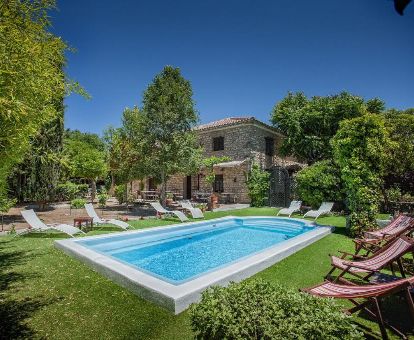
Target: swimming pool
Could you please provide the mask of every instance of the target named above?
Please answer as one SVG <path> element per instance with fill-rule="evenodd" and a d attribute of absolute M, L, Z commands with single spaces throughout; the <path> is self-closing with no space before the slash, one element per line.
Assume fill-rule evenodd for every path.
<path fill-rule="evenodd" d="M 214 284 L 225 284 L 231 281 L 237 281 L 250 276 L 324 236 L 330 232 L 330 228 L 317 226 L 308 221 L 278 217 L 227 217 L 221 219 L 134 231 L 77 239 L 56 241 L 56 246 L 84 261 L 103 274 L 147 299 L 153 301 L 178 313 L 198 299 L 201 291 Z"/>

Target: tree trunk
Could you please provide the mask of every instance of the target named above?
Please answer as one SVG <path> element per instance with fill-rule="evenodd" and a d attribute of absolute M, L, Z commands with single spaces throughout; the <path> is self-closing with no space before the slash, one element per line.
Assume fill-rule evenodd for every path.
<path fill-rule="evenodd" d="M 165 207 L 166 205 L 166 178 L 165 173 L 163 170 L 161 173 L 161 184 L 160 197 L 160 201 L 161 205 Z"/>
<path fill-rule="evenodd" d="M 110 196 L 114 196 L 115 190 L 115 177 L 112 171 L 111 174 L 111 183 L 109 191 L 108 195 L 109 194 Z"/>
<path fill-rule="evenodd" d="M 95 179 L 91 179 L 91 199 L 92 203 L 94 202 L 96 195 L 96 183 Z"/>

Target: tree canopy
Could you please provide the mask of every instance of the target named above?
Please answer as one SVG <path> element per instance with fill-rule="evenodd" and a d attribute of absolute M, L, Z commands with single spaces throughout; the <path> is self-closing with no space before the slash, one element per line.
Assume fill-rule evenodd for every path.
<path fill-rule="evenodd" d="M 14 170 L 10 180 L 10 188 L 16 198 L 22 201 L 36 201 L 42 206 L 46 203 L 55 200 L 57 187 L 62 175 L 62 170 L 65 164 L 62 157 L 64 124 L 63 109 L 63 97 L 60 105 L 61 109 L 55 118 L 43 125 L 38 134 L 30 139 L 30 149 L 26 154 L 23 162 L 18 165 Z"/>
<path fill-rule="evenodd" d="M 99 136 L 86 133 L 78 132 L 74 134 L 69 134 L 65 141 L 65 146 L 64 150 L 71 177 L 88 179 L 91 183 L 92 189 L 92 200 L 94 200 L 96 193 L 96 180 L 99 178 L 105 177 L 107 172 L 107 165 L 104 150 L 100 149 L 100 145 L 104 147 L 104 143 L 100 140 Z M 94 143 L 90 143 L 85 140 L 90 139 L 96 142 Z"/>
<path fill-rule="evenodd" d="M 31 168 L 30 173 L 31 183 L 29 192 L 35 193 L 39 198 L 48 196 L 45 181 L 50 180 L 54 181 L 58 178 L 59 166 L 54 160 L 56 151 L 54 141 L 49 149 L 44 148 L 42 139 L 52 137 L 45 135 L 54 127 L 61 127 L 59 121 L 63 119 L 62 99 L 71 92 L 76 92 L 87 97 L 87 93 L 82 89 L 78 83 L 70 81 L 63 71 L 66 64 L 65 53 L 68 49 L 64 41 L 49 31 L 51 25 L 47 12 L 55 6 L 55 0 L 7 0 L 0 3 L 0 124 L 1 128 L 0 133 L 0 196 L 5 195 L 7 186 L 7 178 L 15 166 L 26 158 L 26 165 Z M 33 155 L 27 154 L 31 146 L 34 150 Z M 54 169 L 44 172 L 48 167 Z"/>
<path fill-rule="evenodd" d="M 192 97 L 193 93 L 190 82 L 182 77 L 179 69 L 167 65 L 154 79 L 144 93 L 142 111 L 137 108 L 124 111 L 123 128 L 129 146 L 130 154 L 137 162 L 134 172 L 143 176 L 152 176 L 161 183 L 161 200 L 165 201 L 165 185 L 169 176 L 178 173 L 191 173 L 198 167 L 201 155 L 193 129 L 198 120 L 198 114 L 195 109 Z"/>
<path fill-rule="evenodd" d="M 50 0 L 35 1 L 23 0 L 10 0 L 1 2 L 0 9 L 0 125 L 0 160 L 0 190 L 3 194 L 6 187 L 6 179 L 14 165 L 22 160 L 29 145 L 30 138 L 36 134 L 40 127 L 57 115 L 56 101 L 64 96 L 66 80 L 62 68 L 65 64 L 64 52 L 67 47 L 62 40 L 48 31 L 50 24 L 46 11 L 54 6 L 54 1 Z"/>
<path fill-rule="evenodd" d="M 375 227 L 375 219 L 378 212 L 381 186 L 386 164 L 387 152 L 391 147 L 392 143 L 390 139 L 386 128 L 384 119 L 381 115 L 371 114 L 365 114 L 363 116 L 344 121 L 340 124 L 340 128 L 332 141 L 334 159 L 340 170 L 341 177 L 343 181 L 347 198 L 347 204 L 350 211 L 350 226 L 352 234 L 356 235 L 360 235 L 362 231 Z"/>
<path fill-rule="evenodd" d="M 328 159 L 332 157 L 332 149 L 330 144 L 330 140 L 336 133 L 339 127 L 341 121 L 361 116 L 366 112 L 366 106 L 362 98 L 345 92 L 333 96 L 321 97 L 316 96 L 309 99 L 302 93 L 289 93 L 286 97 L 276 104 L 273 110 L 271 119 L 274 126 L 280 129 L 286 136 L 282 145 L 282 151 L 284 155 L 292 155 L 310 164 L 324 159 Z M 373 101 L 372 106 L 378 108 L 378 103 Z"/>

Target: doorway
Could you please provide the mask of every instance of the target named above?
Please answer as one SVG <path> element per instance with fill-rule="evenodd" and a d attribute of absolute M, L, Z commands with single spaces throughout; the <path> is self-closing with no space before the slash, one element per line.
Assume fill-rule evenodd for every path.
<path fill-rule="evenodd" d="M 192 197 L 192 183 L 191 174 L 190 176 L 186 176 L 185 189 L 185 198 L 187 199 L 191 199 Z"/>

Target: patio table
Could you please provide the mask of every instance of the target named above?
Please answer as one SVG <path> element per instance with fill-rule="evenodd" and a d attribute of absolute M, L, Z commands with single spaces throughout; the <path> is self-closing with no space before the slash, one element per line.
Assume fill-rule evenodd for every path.
<path fill-rule="evenodd" d="M 204 203 L 208 203 L 209 199 L 211 195 L 211 193 L 202 192 L 198 192 L 194 194 L 195 197 L 197 201 L 204 202 Z"/>
<path fill-rule="evenodd" d="M 158 199 L 159 198 L 159 194 L 157 192 L 153 191 L 141 191 L 141 195 L 142 195 L 144 200 L 150 200 L 154 201 Z"/>
<path fill-rule="evenodd" d="M 91 230 L 93 227 L 93 218 L 84 216 L 86 217 L 81 216 L 83 217 L 78 217 L 74 218 L 74 227 L 78 227 L 81 231 L 83 226 L 84 231 L 87 230 Z M 83 224 L 84 222 L 84 226 Z"/>
<path fill-rule="evenodd" d="M 235 203 L 236 199 L 236 197 L 235 193 L 225 192 L 224 192 L 220 194 L 225 204 L 231 203 Z"/>

